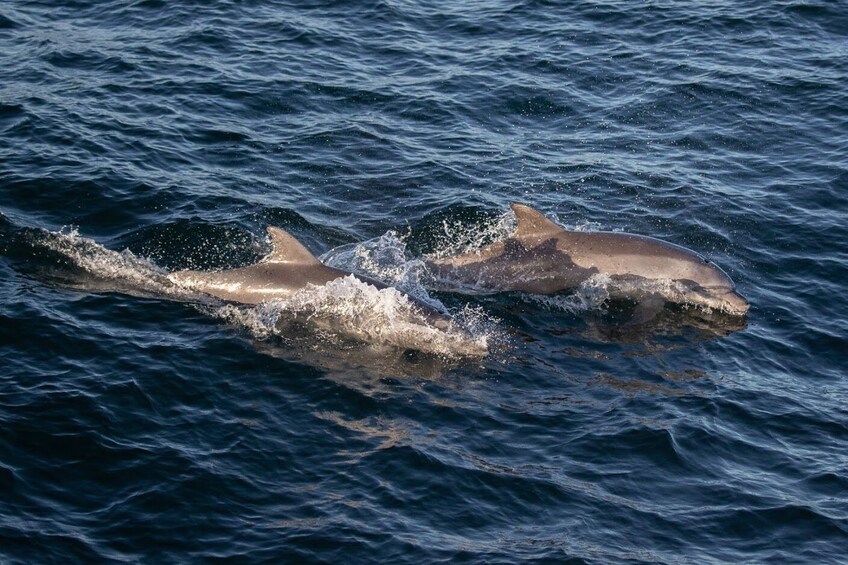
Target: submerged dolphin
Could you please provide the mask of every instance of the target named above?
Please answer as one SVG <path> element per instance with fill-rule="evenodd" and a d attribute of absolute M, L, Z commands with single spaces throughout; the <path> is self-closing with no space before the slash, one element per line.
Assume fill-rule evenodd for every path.
<path fill-rule="evenodd" d="M 267 227 L 273 250 L 258 263 L 246 267 L 220 271 L 197 271 L 187 270 L 170 273 L 167 278 L 180 286 L 205 293 L 227 301 L 248 304 L 256 304 L 266 301 L 287 299 L 310 284 L 320 286 L 337 279 L 352 276 L 379 289 L 384 289 L 388 286 L 369 278 L 324 265 L 304 246 L 290 234 L 278 227 Z M 450 327 L 450 317 L 426 303 L 409 295 L 405 295 L 415 306 L 426 322 L 441 331 Z"/>
<path fill-rule="evenodd" d="M 650 237 L 616 232 L 580 232 L 567 230 L 546 218 L 542 213 L 526 205 L 511 204 L 517 220 L 515 232 L 509 237 L 481 249 L 456 256 L 429 260 L 426 264 L 437 280 L 456 282 L 484 292 L 519 291 L 537 294 L 551 294 L 575 288 L 594 275 L 607 275 L 610 279 L 610 290 L 617 295 L 638 300 L 644 308 L 634 316 L 645 322 L 655 315 L 666 301 L 695 304 L 737 315 L 745 315 L 750 303 L 735 291 L 735 284 L 719 267 L 691 250 Z"/>

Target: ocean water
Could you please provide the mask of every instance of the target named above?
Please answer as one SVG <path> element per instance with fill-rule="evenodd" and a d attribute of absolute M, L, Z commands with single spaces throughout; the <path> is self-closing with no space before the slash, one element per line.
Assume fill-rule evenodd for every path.
<path fill-rule="evenodd" d="M 0 563 L 147 562 L 613 563 L 848 562 L 848 12 L 845 2 L 529 2 L 80 0 L 65 2 L 4 0 L 0 11 Z M 429 286 L 421 258 L 482 246 L 509 233 L 511 202 L 529 203 L 569 228 L 625 231 L 654 236 L 701 252 L 728 272 L 752 306 L 746 319 L 674 305 L 646 325 L 627 324 L 634 305 L 611 300 L 602 281 L 559 296 L 468 294 Z M 399 324 L 407 299 L 344 280 L 286 302 L 251 307 L 226 304 L 172 286 L 165 275 L 176 268 L 215 269 L 250 264 L 268 252 L 266 225 L 287 228 L 328 263 L 374 276 L 451 312 L 462 331 L 451 337 Z"/>

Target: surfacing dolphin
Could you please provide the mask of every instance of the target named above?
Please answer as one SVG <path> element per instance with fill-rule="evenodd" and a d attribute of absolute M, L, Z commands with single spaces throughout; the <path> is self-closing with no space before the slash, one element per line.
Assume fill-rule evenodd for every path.
<path fill-rule="evenodd" d="M 276 227 L 267 227 L 272 247 L 271 252 L 258 263 L 246 267 L 219 271 L 200 271 L 186 270 L 169 273 L 168 278 L 177 285 L 207 294 L 227 301 L 245 304 L 256 304 L 267 301 L 288 299 L 309 285 L 321 286 L 340 278 L 352 276 L 379 289 L 386 289 L 386 285 L 366 277 L 324 265 L 302 244 L 286 231 Z M 447 315 L 430 305 L 412 296 L 404 295 L 414 304 L 426 323 L 440 330 L 448 329 L 452 322 Z"/>
<path fill-rule="evenodd" d="M 633 319 L 639 322 L 652 318 L 667 301 L 699 305 L 736 315 L 743 315 L 750 309 L 747 300 L 737 293 L 733 281 L 717 266 L 698 254 L 683 247 L 646 236 L 613 232 L 587 232 L 567 230 L 547 218 L 540 212 L 526 205 L 511 204 L 517 223 L 515 232 L 509 237 L 481 249 L 456 256 L 429 260 L 425 263 L 436 279 L 462 285 L 478 292 L 520 291 L 537 294 L 552 294 L 576 288 L 595 275 L 608 275 L 611 295 L 638 300 L 640 305 Z"/>

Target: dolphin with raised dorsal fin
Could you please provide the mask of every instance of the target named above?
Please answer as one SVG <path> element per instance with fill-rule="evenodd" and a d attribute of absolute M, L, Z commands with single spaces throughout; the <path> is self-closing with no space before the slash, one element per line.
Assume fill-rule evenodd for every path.
<path fill-rule="evenodd" d="M 647 321 L 668 301 L 695 304 L 742 316 L 750 309 L 747 300 L 737 293 L 733 281 L 716 265 L 689 249 L 654 238 L 626 233 L 570 231 L 558 225 L 530 206 L 511 204 L 517 223 L 514 233 L 509 237 L 478 250 L 451 257 L 427 260 L 426 264 L 436 279 L 462 284 L 481 292 L 520 291 L 537 294 L 552 294 L 575 288 L 594 275 L 607 275 L 625 297 L 636 299 L 644 305 L 644 312 L 637 311 L 638 321 Z M 667 281 L 675 282 L 662 292 L 658 283 Z"/>
<path fill-rule="evenodd" d="M 256 304 L 267 301 L 287 299 L 310 284 L 320 286 L 337 279 L 352 276 L 379 289 L 386 289 L 387 285 L 363 276 L 324 265 L 301 243 L 289 233 L 277 227 L 268 227 L 267 231 L 270 238 L 272 251 L 258 263 L 241 268 L 218 271 L 202 271 L 186 270 L 169 273 L 168 278 L 179 286 L 204 293 L 227 301 L 248 304 Z M 450 325 L 450 317 L 432 306 L 412 296 L 405 295 L 420 311 L 426 321 L 438 329 L 447 329 Z"/>

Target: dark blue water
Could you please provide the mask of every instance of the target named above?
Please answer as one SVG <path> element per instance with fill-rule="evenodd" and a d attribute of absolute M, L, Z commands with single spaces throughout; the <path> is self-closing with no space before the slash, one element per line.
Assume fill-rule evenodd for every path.
<path fill-rule="evenodd" d="M 590 562 L 845 562 L 848 551 L 848 226 L 848 6 L 843 2 L 583 2 L 349 2 L 5 1 L 0 8 L 0 561 L 13 563 L 124 562 Z M 385 343 L 351 343 L 312 327 L 294 336 L 276 328 L 279 310 L 197 304 L 162 285 L 165 269 L 231 267 L 256 261 L 266 250 L 264 227 L 283 226 L 328 260 L 373 273 L 415 293 L 420 256 L 484 243 L 508 231 L 510 201 L 530 203 L 568 227 L 631 231 L 696 249 L 726 269 L 753 306 L 746 320 L 670 306 L 646 326 L 625 324 L 631 307 L 588 292 L 555 297 L 431 293 L 490 346 L 486 357 L 423 353 Z"/>

